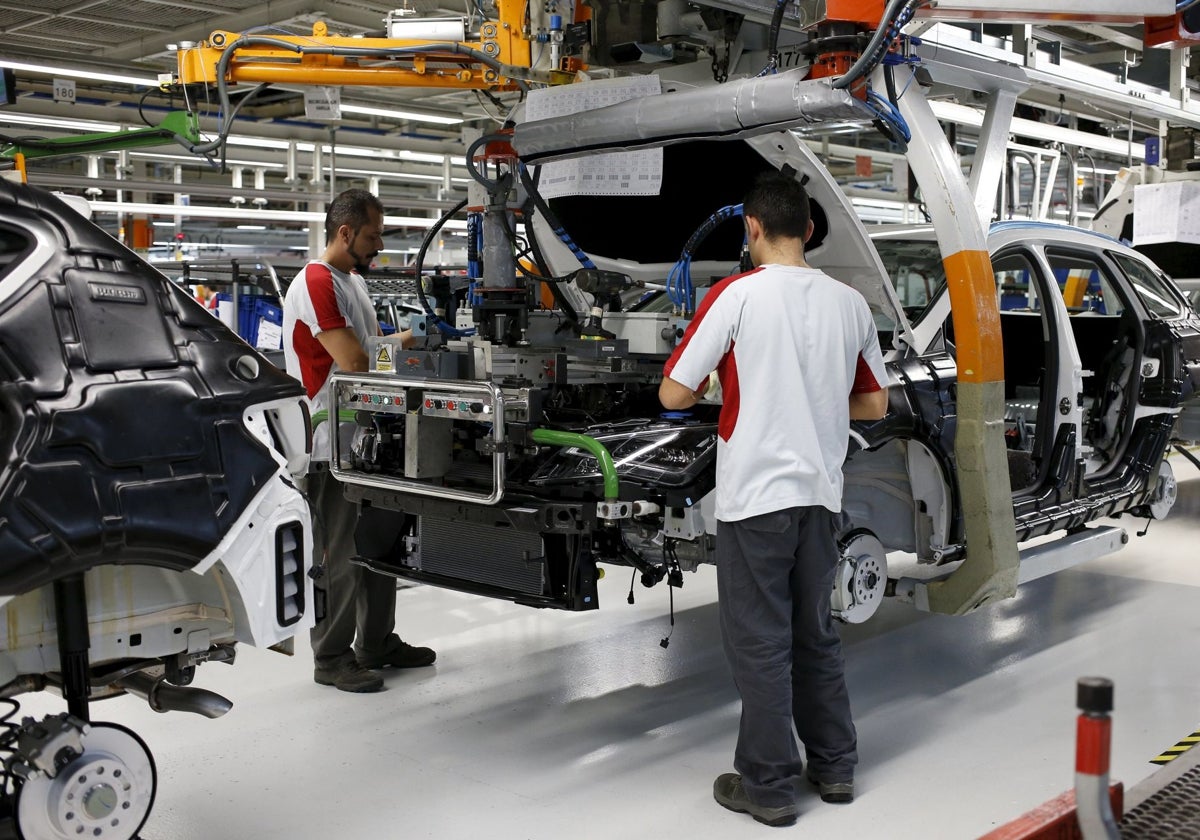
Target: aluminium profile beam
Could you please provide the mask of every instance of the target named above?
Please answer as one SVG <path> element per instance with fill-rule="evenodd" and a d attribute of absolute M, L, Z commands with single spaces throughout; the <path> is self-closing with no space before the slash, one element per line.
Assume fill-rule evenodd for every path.
<path fill-rule="evenodd" d="M 920 66 L 933 82 L 961 90 L 975 91 L 987 97 L 968 185 L 981 221 L 985 229 L 991 220 L 996 194 L 1007 157 L 1008 139 L 1018 96 L 1029 88 L 1029 80 L 1022 68 L 958 52 L 942 51 L 920 45 L 915 51 L 921 62 Z"/>
<path fill-rule="evenodd" d="M 1143 119 L 1166 120 L 1172 124 L 1200 127 L 1200 107 L 1168 91 L 1131 80 L 1120 81 L 1115 74 L 1091 67 L 1065 56 L 1056 62 L 1035 50 L 1028 57 L 1002 41 L 985 38 L 983 42 L 976 42 L 963 29 L 940 23 L 928 29 L 922 36 L 921 55 L 945 55 L 949 52 L 978 56 L 999 62 L 1023 67 L 1033 88 L 1062 93 L 1079 105 L 1080 113 L 1105 113 L 1108 119 L 1124 121 L 1132 114 Z"/>

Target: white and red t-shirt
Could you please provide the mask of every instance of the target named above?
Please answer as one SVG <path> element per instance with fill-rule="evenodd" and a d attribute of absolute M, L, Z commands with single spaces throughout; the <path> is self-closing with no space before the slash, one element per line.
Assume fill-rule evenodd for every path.
<path fill-rule="evenodd" d="M 345 273 L 322 261 L 315 260 L 308 263 L 289 286 L 283 305 L 283 343 L 287 372 L 304 384 L 312 413 L 328 409 L 328 383 L 331 373 L 338 369 L 332 357 L 317 338 L 322 331 L 351 327 L 365 349 L 367 338 L 379 334 L 377 317 L 363 278 L 355 272 Z M 314 432 L 312 460 L 328 460 L 330 456 L 328 431 L 329 423 L 322 423 Z"/>
<path fill-rule="evenodd" d="M 841 510 L 844 462 L 849 436 L 849 394 L 879 390 L 888 383 L 872 315 L 862 294 L 817 269 L 773 264 L 721 280 L 704 298 L 682 340 L 666 364 L 663 374 L 696 390 L 715 369 L 723 389 L 717 460 L 716 513 L 718 520 L 735 521 L 786 508 L 821 505 L 834 512 Z"/>

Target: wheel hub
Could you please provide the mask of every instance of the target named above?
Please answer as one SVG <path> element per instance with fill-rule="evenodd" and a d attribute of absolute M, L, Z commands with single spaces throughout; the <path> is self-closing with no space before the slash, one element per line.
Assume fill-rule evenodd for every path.
<path fill-rule="evenodd" d="M 103 840 L 132 840 L 149 817 L 156 790 L 156 773 L 152 757 L 144 743 L 132 732 L 116 725 L 101 723 L 83 727 L 80 737 L 82 750 L 57 768 L 53 776 L 40 771 L 23 783 L 18 794 L 16 814 L 18 831 L 22 840 L 71 840 L 75 838 L 99 838 Z"/>
<path fill-rule="evenodd" d="M 870 618 L 882 602 L 887 579 L 886 555 L 880 542 L 873 534 L 865 530 L 858 530 L 850 533 L 843 542 L 841 556 L 835 576 L 834 591 L 831 598 L 831 606 L 834 617 L 848 623 L 861 623 Z"/>

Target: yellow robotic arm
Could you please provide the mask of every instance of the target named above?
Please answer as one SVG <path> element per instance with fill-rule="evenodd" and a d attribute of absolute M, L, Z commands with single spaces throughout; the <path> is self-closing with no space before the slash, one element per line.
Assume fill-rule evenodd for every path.
<path fill-rule="evenodd" d="M 446 40 L 435 37 L 348 37 L 330 35 L 324 22 L 315 23 L 312 36 L 255 35 L 216 31 L 198 45 L 179 50 L 177 57 L 178 81 L 182 84 L 208 84 L 269 83 L 307 85 L 417 87 L 460 89 L 517 89 L 523 84 L 516 76 L 526 76 L 532 64 L 531 44 L 537 39 L 524 15 L 529 4 L 512 0 L 497 0 L 498 19 L 482 21 L 475 40 L 469 40 L 465 25 L 460 27 L 462 40 Z M 398 33 L 410 32 L 420 36 L 420 27 L 405 29 L 403 20 L 389 28 Z"/>

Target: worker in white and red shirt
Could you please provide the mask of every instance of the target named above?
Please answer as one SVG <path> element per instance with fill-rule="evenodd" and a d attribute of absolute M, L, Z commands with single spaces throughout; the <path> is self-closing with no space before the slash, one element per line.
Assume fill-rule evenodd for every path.
<path fill-rule="evenodd" d="M 803 246 L 813 231 L 806 191 L 792 175 L 772 172 L 762 175 L 743 201 L 744 226 L 754 270 L 722 280 L 709 291 L 664 370 L 659 399 L 668 410 L 689 409 L 703 397 L 711 372 L 717 371 L 723 394 L 718 430 L 716 497 L 719 611 L 725 648 L 743 704 L 733 772 L 720 775 L 714 783 L 714 796 L 721 805 L 771 825 L 791 825 L 797 814 L 793 782 L 805 768 L 792 727 L 805 748 L 809 778 L 827 802 L 851 802 L 857 749 L 839 637 L 832 623 L 830 600 L 839 553 L 835 537 L 835 516 L 841 509 L 842 467 L 847 451 L 850 419 L 881 419 L 887 411 L 886 375 L 871 311 L 858 291 L 807 265 Z"/>
<path fill-rule="evenodd" d="M 408 645 L 395 634 L 396 580 L 350 563 L 358 514 L 356 505 L 345 498 L 341 486 L 328 471 L 330 429 L 337 429 L 336 408 L 328 404 L 328 382 L 333 371 L 368 371 L 367 339 L 381 332 L 362 274 L 382 248 L 384 206 L 376 196 L 366 190 L 352 189 L 339 194 L 328 207 L 325 224 L 327 245 L 320 259 L 309 262 L 290 285 L 284 301 L 284 349 L 288 373 L 303 382 L 313 414 L 327 410 L 329 420 L 315 428 L 307 495 L 314 510 L 314 549 L 324 572 L 315 584 L 327 594 L 326 616 L 311 632 L 316 682 L 350 692 L 371 692 L 383 689 L 383 679 L 370 669 L 426 666 L 436 660 L 432 649 Z M 411 342 L 411 333 L 401 339 Z"/>

